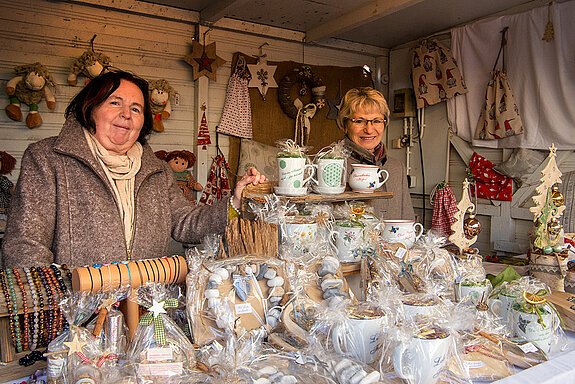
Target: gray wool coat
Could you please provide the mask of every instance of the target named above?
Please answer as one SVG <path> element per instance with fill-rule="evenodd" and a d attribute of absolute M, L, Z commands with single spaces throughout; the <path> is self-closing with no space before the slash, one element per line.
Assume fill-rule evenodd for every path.
<path fill-rule="evenodd" d="M 348 181 L 352 163 L 358 163 L 376 165 L 381 169 L 385 169 L 389 174 L 389 178 L 378 191 L 392 192 L 395 195 L 390 199 L 380 199 L 370 200 L 367 204 L 373 207 L 374 213 L 381 219 L 395 219 L 414 220 L 415 216 L 408 188 L 407 178 L 405 166 L 399 160 L 388 157 L 385 151 L 382 158 L 376 161 L 374 155 L 370 152 L 359 146 L 346 137 L 343 139 L 345 148 L 349 150 L 351 154 L 347 161 L 348 175 Z"/>
<path fill-rule="evenodd" d="M 172 171 L 167 162 L 157 159 L 149 145 L 144 145 L 141 167 L 135 178 L 135 231 L 130 249 L 126 246 L 123 228 L 113 189 L 97 159 L 92 155 L 81 127 L 75 119 L 69 117 L 59 135 L 42 140 L 29 146 L 23 156 L 20 176 L 11 202 L 2 249 L 5 267 L 10 268 L 46 265 L 53 262 L 73 267 L 97 263 L 101 264 L 129 259 L 134 260 L 167 256 L 169 251 L 170 236 L 183 243 L 199 243 L 207 234 L 224 232 L 228 217 L 229 199 L 222 200 L 211 207 L 195 207 L 186 200 L 175 181 Z"/>

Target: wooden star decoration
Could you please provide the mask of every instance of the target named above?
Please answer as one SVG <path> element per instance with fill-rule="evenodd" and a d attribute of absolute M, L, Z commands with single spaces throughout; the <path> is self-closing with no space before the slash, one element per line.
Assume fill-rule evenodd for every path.
<path fill-rule="evenodd" d="M 81 353 L 82 355 L 82 348 L 86 343 L 79 340 L 79 336 L 78 334 L 74 334 L 73 340 L 69 342 L 63 342 L 63 344 L 69 348 L 68 355 L 69 356 L 75 353 Z"/>
<path fill-rule="evenodd" d="M 263 100 L 265 100 L 268 88 L 276 88 L 279 86 L 275 80 L 274 76 L 277 66 L 271 66 L 267 64 L 267 61 L 260 61 L 256 64 L 247 65 L 251 75 L 251 78 L 249 82 L 248 87 L 257 87 L 262 95 Z"/>
<path fill-rule="evenodd" d="M 217 68 L 224 64 L 226 61 L 216 55 L 216 43 L 211 43 L 205 46 L 196 41 L 193 41 L 193 47 L 192 52 L 184 57 L 184 61 L 193 67 L 193 77 L 195 81 L 201 76 L 205 76 L 214 81 L 216 81 L 216 76 Z"/>

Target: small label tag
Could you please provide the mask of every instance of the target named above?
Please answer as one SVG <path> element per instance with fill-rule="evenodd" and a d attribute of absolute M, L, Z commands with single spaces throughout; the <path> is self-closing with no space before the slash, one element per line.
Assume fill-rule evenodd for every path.
<path fill-rule="evenodd" d="M 402 258 L 406 255 L 407 251 L 405 248 L 401 247 L 400 247 L 396 250 L 395 257 L 396 257 L 400 259 L 404 259 Z"/>
<path fill-rule="evenodd" d="M 533 344 L 529 342 L 522 345 L 519 345 L 520 349 L 525 353 L 538 352 L 538 351 L 537 347 Z"/>
<path fill-rule="evenodd" d="M 147 360 L 152 361 L 160 361 L 169 360 L 173 359 L 173 352 L 171 348 L 149 348 L 147 352 Z"/>
<path fill-rule="evenodd" d="M 139 364 L 139 374 L 143 376 L 166 376 L 181 375 L 183 372 L 183 362 L 178 362 L 176 363 L 172 363 L 150 364 Z"/>
<path fill-rule="evenodd" d="M 486 364 L 484 362 L 480 361 L 464 361 L 465 366 L 469 368 L 470 369 L 478 369 L 484 367 Z"/>
<path fill-rule="evenodd" d="M 237 315 L 246 314 L 252 313 L 253 311 L 251 304 L 247 303 L 241 303 L 235 305 L 235 310 Z"/>

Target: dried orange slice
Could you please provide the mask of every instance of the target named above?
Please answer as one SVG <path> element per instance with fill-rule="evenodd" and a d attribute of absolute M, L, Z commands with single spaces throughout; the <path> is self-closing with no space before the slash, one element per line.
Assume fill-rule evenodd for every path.
<path fill-rule="evenodd" d="M 350 208 L 352 213 L 356 215 L 363 215 L 365 212 L 365 208 L 364 208 L 360 206 L 351 206 Z"/>
<path fill-rule="evenodd" d="M 530 293 L 526 291 L 523 292 L 523 297 L 526 302 L 533 305 L 539 305 L 544 303 L 548 300 L 544 298 L 535 294 Z"/>

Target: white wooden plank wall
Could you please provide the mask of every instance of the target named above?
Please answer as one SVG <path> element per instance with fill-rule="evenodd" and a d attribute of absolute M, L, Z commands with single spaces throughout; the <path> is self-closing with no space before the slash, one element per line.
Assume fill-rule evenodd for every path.
<path fill-rule="evenodd" d="M 123 6 L 118 2 L 119 9 L 112 9 L 85 4 L 68 3 L 40 0 L 30 0 L 23 2 L 0 0 L 0 18 L 5 31 L 0 37 L 0 103 L 4 108 L 9 102 L 5 92 L 6 82 L 14 76 L 13 66 L 39 61 L 49 68 L 56 83 L 56 109 L 50 112 L 43 101 L 39 109 L 44 121 L 42 126 L 33 130 L 28 129 L 24 122 L 15 122 L 0 112 L 0 149 L 9 152 L 18 160 L 17 168 L 9 178 L 15 182 L 18 176 L 21 156 L 28 145 L 40 139 L 58 134 L 64 120 L 63 113 L 69 101 L 79 90 L 84 81 L 82 75 L 78 79 L 78 86 L 67 86 L 68 66 L 89 47 L 89 40 L 96 34 L 94 45 L 96 51 L 105 53 L 110 57 L 113 66 L 134 72 L 147 79 L 165 78 L 179 93 L 179 105 L 174 105 L 172 116 L 164 122 L 166 132 L 153 134 L 149 141 L 154 150 L 166 150 L 187 149 L 195 152 L 195 139 L 199 126 L 197 82 L 193 81 L 192 69 L 182 58 L 191 51 L 191 43 L 197 27 L 189 13 L 173 8 L 147 6 L 142 8 Z M 208 148 L 207 167 L 211 166 L 211 157 L 216 156 L 215 129 L 221 117 L 233 53 L 239 51 L 252 55 L 258 54 L 260 45 L 268 43 L 264 50 L 269 61 L 295 60 L 317 65 L 353 66 L 367 64 L 375 69 L 378 54 L 377 64 L 387 63 L 386 57 L 381 57 L 381 49 L 370 52 L 363 47 L 357 48 L 342 45 L 343 49 L 303 45 L 292 39 L 301 36 L 291 31 L 282 32 L 276 28 L 269 38 L 263 35 L 271 28 L 251 24 L 242 28 L 254 33 L 236 32 L 216 27 L 205 34 L 206 43 L 216 42 L 218 55 L 228 62 L 217 70 L 217 81 L 208 80 L 207 95 L 202 95 L 203 99 L 208 100 L 206 114 L 213 144 Z M 219 144 L 227 156 L 228 140 L 224 136 Z M 198 181 L 203 182 L 208 171 L 204 169 Z M 378 72 L 386 74 L 388 68 L 378 68 Z M 103 1 L 103 5 L 107 7 L 115 3 Z M 27 107 L 23 105 L 24 120 L 27 113 Z M 225 27 L 233 26 L 233 22 L 228 22 Z"/>

